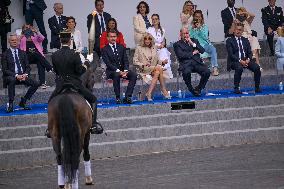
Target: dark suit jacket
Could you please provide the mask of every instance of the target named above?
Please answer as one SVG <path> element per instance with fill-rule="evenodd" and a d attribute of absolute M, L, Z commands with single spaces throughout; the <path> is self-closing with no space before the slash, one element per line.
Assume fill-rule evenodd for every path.
<path fill-rule="evenodd" d="M 229 30 L 233 22 L 233 18 L 234 19 L 228 6 L 227 8 L 221 11 L 221 16 L 224 27 L 224 31 L 225 37 L 229 37 Z M 235 12 L 237 12 L 236 8 L 235 7 Z"/>
<path fill-rule="evenodd" d="M 8 7 L 11 3 L 11 1 L 9 0 L 1 0 L 0 3 L 0 33 L 5 33 L 3 34 L 10 32 L 11 30 L 11 25 L 10 23 L 6 24 L 5 22 L 6 18 L 6 16 L 10 17 L 10 16 L 9 12 Z"/>
<path fill-rule="evenodd" d="M 14 58 L 12 52 L 9 47 L 2 55 L 1 60 L 3 76 L 4 87 L 6 82 L 7 77 L 15 77 L 16 73 L 15 72 L 15 63 Z M 30 74 L 31 68 L 30 68 L 27 56 L 25 52 L 19 49 L 18 50 L 18 55 L 20 63 L 24 73 L 26 74 Z"/>
<path fill-rule="evenodd" d="M 102 50 L 102 56 L 103 60 L 107 67 L 107 74 L 111 73 L 109 72 L 114 72 L 118 69 L 122 71 L 125 70 L 129 70 L 129 63 L 128 58 L 126 53 L 126 49 L 121 45 L 120 44 L 116 44 L 117 52 L 118 50 L 119 57 L 116 57 L 113 52 L 112 48 L 108 45 L 105 46 Z"/>
<path fill-rule="evenodd" d="M 101 33 L 101 27 L 98 17 L 97 13 L 95 16 L 96 21 L 95 19 L 95 31 L 96 29 L 95 34 L 95 38 L 98 38 L 99 40 Z M 91 14 L 89 14 L 87 18 L 87 24 L 88 32 L 89 34 L 89 30 L 90 30 L 93 18 L 93 15 Z M 103 15 L 106 26 L 108 21 L 111 17 L 111 15 L 109 13 L 105 12 L 103 12 Z"/>
<path fill-rule="evenodd" d="M 48 19 L 49 29 L 50 27 L 51 33 L 51 37 L 50 48 L 56 48 L 60 49 L 61 45 L 59 35 L 62 30 L 67 27 L 66 24 L 66 16 L 61 15 L 62 20 L 62 24 L 60 25 L 59 25 L 56 17 L 54 14 L 54 16 Z"/>
<path fill-rule="evenodd" d="M 197 54 L 193 55 L 193 51 L 196 50 L 198 50 L 201 54 L 205 52 L 204 48 L 200 45 L 197 39 L 191 38 L 191 39 L 196 45 L 196 47 L 194 48 L 187 43 L 182 40 L 177 41 L 173 46 L 174 48 L 175 53 L 179 61 L 179 70 L 182 71 L 188 67 L 189 66 L 195 63 L 203 64 L 203 62 L 200 56 L 200 54 Z"/>
<path fill-rule="evenodd" d="M 35 7 L 36 5 L 40 10 L 44 11 L 47 7 L 47 6 L 44 0 L 34 0 Z M 26 0 L 23 0 L 23 12 L 25 16 L 26 6 Z"/>
<path fill-rule="evenodd" d="M 239 54 L 239 50 L 238 43 L 235 37 L 231 37 L 226 40 L 226 46 L 228 53 L 228 59 L 227 66 L 227 70 L 231 70 L 232 63 L 233 64 L 235 64 L 240 62 Z M 248 59 L 252 60 L 252 53 L 250 44 L 248 39 L 243 37 L 241 37 L 242 43 L 244 49 L 243 49 L 245 53 L 246 59 Z"/>
<path fill-rule="evenodd" d="M 262 22 L 264 26 L 264 31 L 267 35 L 268 27 L 270 27 L 275 31 L 276 31 L 278 27 L 282 25 L 283 22 L 284 24 L 283 16 L 283 12 L 281 7 L 275 7 L 274 15 L 272 10 L 269 5 L 266 7 L 261 9 L 262 15 Z"/>
<path fill-rule="evenodd" d="M 75 88 L 79 88 L 83 87 L 80 77 L 83 73 L 85 73 L 86 69 L 82 64 L 79 54 L 69 48 L 70 47 L 63 46 L 61 49 L 52 54 L 52 60 L 53 68 L 57 76 L 56 89 L 56 90 L 60 91 L 60 88 L 66 83 L 72 84 Z"/>

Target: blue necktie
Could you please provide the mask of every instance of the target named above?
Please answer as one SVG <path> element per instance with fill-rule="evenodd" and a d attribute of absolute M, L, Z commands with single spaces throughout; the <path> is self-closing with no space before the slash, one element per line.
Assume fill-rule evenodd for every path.
<path fill-rule="evenodd" d="M 14 52 L 15 62 L 18 70 L 18 74 L 20 75 L 23 74 L 22 68 L 20 62 L 18 58 L 17 51 L 15 48 Z"/>
<path fill-rule="evenodd" d="M 241 60 L 245 60 L 245 58 L 243 48 L 241 41 L 241 40 L 240 36 L 238 39 L 239 43 L 241 56 Z"/>
<path fill-rule="evenodd" d="M 104 32 L 105 30 L 104 22 L 103 19 L 103 15 L 101 14 L 99 14 L 101 18 L 100 17 L 101 23 L 101 28 L 102 30 L 100 31 Z"/>

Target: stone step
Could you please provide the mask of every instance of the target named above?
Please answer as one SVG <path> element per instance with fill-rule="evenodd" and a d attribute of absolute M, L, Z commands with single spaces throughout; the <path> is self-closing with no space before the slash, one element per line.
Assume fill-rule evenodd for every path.
<path fill-rule="evenodd" d="M 223 74 L 217 77 L 211 76 L 206 86 L 206 90 L 214 90 L 233 89 L 233 72 Z M 284 81 L 284 74 L 277 75 L 275 70 L 267 70 L 262 72 L 261 85 L 264 86 L 269 86 L 278 85 L 279 81 Z M 109 98 L 114 98 L 114 94 L 112 84 L 108 84 L 103 87 L 102 83 L 97 83 L 94 87 L 93 92 L 97 97 L 98 99 Z M 49 97 L 54 89 L 53 87 L 46 89 L 39 89 L 34 95 L 32 99 L 27 103 L 47 103 Z M 243 88 L 249 88 L 254 86 L 254 83 L 252 75 L 247 69 L 243 74 L 242 79 L 240 86 Z M 133 92 L 133 96 L 136 97 L 140 89 L 144 95 L 149 86 L 144 83 L 142 86 L 140 81 L 138 81 Z M 178 87 L 177 78 L 173 78 L 172 80 L 168 80 L 166 84 L 169 91 L 177 91 Z M 4 105 L 8 102 L 7 91 L 3 90 L 0 90 L 0 105 Z M 20 98 L 25 92 L 21 89 L 22 90 L 16 90 L 15 103 L 19 102 Z M 199 77 L 197 74 L 193 74 L 192 79 L 193 86 L 197 85 L 199 81 Z M 187 91 L 186 85 L 184 83 L 183 79 L 180 77 L 179 79 L 180 87 L 183 91 Z M 160 94 L 160 85 L 158 84 L 155 90 L 155 94 Z M 121 93 L 127 90 L 124 83 L 121 89 Z"/>
<path fill-rule="evenodd" d="M 171 111 L 171 104 L 165 103 L 162 103 L 158 104 L 149 104 L 141 105 L 123 106 L 108 108 L 98 108 L 98 119 L 108 119 L 112 118 L 113 119 L 119 117 L 135 116 L 139 116 L 143 111 L 143 115 L 148 115 L 168 113 Z M 41 114 L 31 114 L 12 116 L 0 116 L 0 131 L 3 126 L 11 128 L 12 127 L 28 125 L 36 125 L 40 124 L 47 123 L 47 115 L 48 114 L 45 113 Z M 6 137 L 0 134 L 0 137 Z M 18 129 L 21 127 L 17 128 Z"/>
<path fill-rule="evenodd" d="M 282 104 L 284 101 L 284 95 L 267 95 L 247 96 L 231 98 L 212 99 L 192 101 L 195 105 L 194 111 L 208 110 L 225 109 L 233 107 L 235 108 L 250 107 L 258 106 L 275 105 Z M 108 108 L 98 108 L 98 118 L 103 119 L 125 117 L 138 116 L 142 114 L 145 115 L 151 115 L 167 113 L 174 112 L 180 112 L 177 110 L 171 112 L 171 103 L 156 103 L 154 104 L 148 104 L 133 106 L 123 106 Z M 25 114 L 27 115 L 7 116 L 0 116 L 0 139 L 9 136 L 16 135 L 13 137 L 20 137 L 12 130 L 16 129 L 19 130 L 19 134 L 24 133 L 21 130 L 23 126 L 28 125 L 37 125 L 42 124 L 47 125 L 47 114 Z M 11 134 L 4 134 L 5 129 L 9 129 L 11 132 Z M 29 136 L 28 134 L 23 137 Z M 39 131 L 35 131 L 36 134 Z M 185 111 L 190 111 L 189 109 Z M 35 136 L 34 134 L 30 136 Z"/>
<path fill-rule="evenodd" d="M 108 135 L 96 135 L 91 137 L 90 143 L 102 143 L 118 141 L 135 140 L 155 138 L 169 137 L 174 136 L 189 135 L 206 133 L 211 132 L 219 132 L 239 130 L 248 129 L 263 128 L 274 127 L 282 127 L 284 120 L 284 115 L 279 115 L 275 116 L 253 117 L 238 119 L 227 120 L 223 120 L 203 121 L 190 123 L 180 124 L 165 125 L 155 126 L 151 126 L 136 128 L 108 130 Z M 5 151 L 25 149 L 52 147 L 51 139 L 49 139 L 44 136 L 35 136 L 33 137 L 14 138 L 4 139 L 0 139 L 0 151 Z"/>
<path fill-rule="evenodd" d="M 284 113 L 284 104 L 280 104 L 278 105 L 258 106 L 254 107 L 234 108 L 211 110 L 188 112 L 169 113 L 161 115 L 159 114 L 145 116 L 119 117 L 121 118 L 101 119 L 100 121 L 104 126 L 107 132 L 111 132 L 108 137 L 104 137 L 104 135 L 100 135 L 94 138 L 93 142 L 99 143 L 115 141 L 132 140 L 146 138 L 154 138 L 158 136 L 162 137 L 163 133 L 168 133 L 170 137 L 172 135 L 182 134 L 184 132 L 178 132 L 177 124 L 186 126 L 190 123 L 194 125 L 209 123 L 209 128 L 212 122 L 219 123 L 223 121 L 230 125 L 230 121 L 234 122 L 238 119 L 250 120 L 259 117 L 272 116 L 276 116 L 277 120 L 281 125 Z M 2 132 L 1 132 L 5 139 L 0 138 L 0 151 L 5 149 L 7 150 L 33 148 L 46 147 L 45 145 L 49 144 L 47 139 L 40 134 L 39 136 L 31 135 L 39 132 L 43 133 L 45 128 L 42 124 L 38 126 L 23 126 L 21 129 L 15 128 L 11 134 L 11 128 L 1 128 Z M 255 127 L 261 127 L 261 122 L 258 123 Z M 266 125 L 268 126 L 274 122 L 272 120 L 271 123 Z M 190 133 L 193 129 L 189 129 Z M 8 134 L 4 132 L 8 130 Z M 19 136 L 15 138 L 15 134 Z M 200 129 L 204 127 L 199 127 Z"/>
<path fill-rule="evenodd" d="M 228 131 L 201 133 L 203 134 L 196 134 L 176 136 L 144 139 L 99 143 L 92 143 L 89 148 L 92 159 L 123 156 L 127 156 L 145 154 L 169 151 L 188 150 L 215 147 L 261 143 L 284 143 L 284 126 L 280 127 L 259 128 L 251 129 L 247 129 Z M 55 158 L 55 154 L 50 146 L 45 148 L 39 148 L 15 150 L 0 152 L 0 170 L 30 167 L 47 165 L 56 163 Z"/>

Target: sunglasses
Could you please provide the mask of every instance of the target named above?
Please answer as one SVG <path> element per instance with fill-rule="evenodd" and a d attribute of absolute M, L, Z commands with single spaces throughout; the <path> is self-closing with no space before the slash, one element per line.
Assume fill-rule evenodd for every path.
<path fill-rule="evenodd" d="M 144 40 L 151 40 L 152 42 L 152 38 L 150 37 L 145 37 Z"/>

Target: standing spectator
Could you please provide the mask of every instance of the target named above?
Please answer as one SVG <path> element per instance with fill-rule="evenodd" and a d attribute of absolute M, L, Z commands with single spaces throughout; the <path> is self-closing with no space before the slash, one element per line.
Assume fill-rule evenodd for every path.
<path fill-rule="evenodd" d="M 275 52 L 273 46 L 274 46 L 273 41 L 274 35 L 274 31 L 276 31 L 278 27 L 282 25 L 284 21 L 283 18 L 283 11 L 281 7 L 279 7 L 275 6 L 276 0 L 268 0 L 269 5 L 266 7 L 261 9 L 262 15 L 262 22 L 264 26 L 264 31 L 267 36 L 267 40 L 269 45 L 270 51 L 270 56 L 274 56 Z"/>
<path fill-rule="evenodd" d="M 1 0 L 0 3 L 0 31 L 1 41 L 2 53 L 4 53 L 6 51 L 7 47 L 7 33 L 11 31 L 11 24 L 14 20 L 11 17 L 9 13 L 8 7 L 11 3 L 11 1 L 9 0 Z"/>
<path fill-rule="evenodd" d="M 235 5 L 235 0 L 227 0 L 228 7 L 221 11 L 221 15 L 223 24 L 224 26 L 224 30 L 225 38 L 232 36 L 232 35 L 229 34 L 229 29 L 230 29 L 232 24 L 236 17 L 236 10 L 238 10 L 234 7 Z"/>
<path fill-rule="evenodd" d="M 149 34 L 145 34 L 143 38 L 141 39 L 141 43 L 140 45 L 136 47 L 135 52 L 133 59 L 133 64 L 139 66 L 140 73 L 139 73 L 142 77 L 144 81 L 150 85 L 146 95 L 148 101 L 153 101 L 152 98 L 152 94 L 157 84 L 157 81 L 159 81 L 161 86 L 161 91 L 164 96 L 166 99 L 170 99 L 170 94 L 169 96 L 168 91 L 166 88 L 165 80 L 165 76 L 163 68 L 163 65 L 167 64 L 168 60 L 167 59 L 162 61 L 159 59 L 155 45 L 153 37 Z"/>
<path fill-rule="evenodd" d="M 108 13 L 103 11 L 104 7 L 104 0 L 96 0 L 95 3 L 95 8 L 97 9 L 87 16 L 87 24 L 89 36 L 89 46 L 91 42 L 93 45 L 94 43 L 94 50 L 97 54 L 100 58 L 101 57 L 100 44 L 100 39 L 101 35 L 105 30 L 106 32 L 106 24 L 111 17 L 112 16 Z"/>
<path fill-rule="evenodd" d="M 184 3 L 182 11 L 180 15 L 181 25 L 182 23 L 182 28 L 190 28 L 188 27 L 192 24 L 193 18 L 193 14 L 196 8 L 196 4 L 195 6 L 192 1 L 189 0 Z"/>
<path fill-rule="evenodd" d="M 22 28 L 22 34 L 20 38 L 20 49 L 26 52 L 28 59 L 29 63 L 32 64 L 37 64 L 39 78 L 40 84 L 42 89 L 45 89 L 50 86 L 46 86 L 45 75 L 45 70 L 49 72 L 50 71 L 52 70 L 52 67 L 46 59 L 43 53 L 42 44 L 41 46 L 43 39 L 44 41 L 44 36 L 35 29 L 35 28 L 28 24 L 24 24 Z"/>
<path fill-rule="evenodd" d="M 145 1 L 141 1 L 136 8 L 137 10 L 137 15 L 133 17 L 134 33 L 134 40 L 136 45 L 139 45 L 141 40 L 143 36 L 143 35 L 147 33 L 147 30 L 150 26 L 151 28 L 151 21 L 148 17 L 148 15 L 150 11 L 149 6 Z"/>
<path fill-rule="evenodd" d="M 33 25 L 33 21 L 35 20 L 37 25 L 40 32 L 44 37 L 44 41 L 42 43 L 43 49 L 43 53 L 47 54 L 47 45 L 48 43 L 47 36 L 43 19 L 43 11 L 47 8 L 46 4 L 44 0 L 23 0 L 23 12 L 25 16 L 26 23 L 30 25 Z"/>
<path fill-rule="evenodd" d="M 183 28 L 180 30 L 180 34 L 181 40 L 177 41 L 174 45 L 174 50 L 179 61 L 179 69 L 182 73 L 183 79 L 190 92 L 195 96 L 200 96 L 201 94 L 201 90 L 205 88 L 207 82 L 210 76 L 210 71 L 207 67 L 203 62 L 200 56 L 200 54 L 204 53 L 205 52 L 204 48 L 200 45 L 197 39 L 191 38 L 189 33 L 188 28 Z M 192 73 L 194 72 L 198 73 L 201 77 L 199 84 L 194 89 L 191 83 L 191 73 Z"/>
<path fill-rule="evenodd" d="M 123 45 L 126 49 L 126 44 L 125 44 L 123 35 L 122 33 L 118 31 L 117 26 L 117 21 L 113 18 L 109 19 L 109 20 L 107 24 L 107 28 L 106 31 L 103 32 L 100 39 L 100 47 L 101 49 L 105 47 L 108 43 L 107 34 L 107 32 L 111 30 L 115 30 L 117 33 L 117 38 L 116 43 L 119 44 Z"/>
<path fill-rule="evenodd" d="M 242 36 L 248 39 L 250 43 L 251 49 L 253 54 L 252 58 L 255 58 L 255 62 L 259 65 L 260 65 L 259 57 L 260 51 L 261 48 L 259 43 L 257 37 L 252 35 L 253 34 L 253 30 L 251 29 L 251 25 L 254 19 L 255 15 L 251 13 L 250 13 L 243 7 L 241 7 L 237 9 L 237 13 L 235 23 L 242 23 L 244 26 L 244 30 Z M 233 24 L 230 29 L 229 33 L 232 34 L 233 34 L 235 24 Z M 261 66 L 260 69 L 262 70 Z"/>
<path fill-rule="evenodd" d="M 56 49 L 60 49 L 61 46 L 60 39 L 59 35 L 61 31 L 63 31 L 66 27 L 66 16 L 63 16 L 63 4 L 61 3 L 55 3 L 53 9 L 54 7 L 55 14 L 54 16 L 48 19 L 49 29 L 50 27 L 51 33 L 51 38 L 50 47 L 51 49 L 55 48 Z"/>
<path fill-rule="evenodd" d="M 216 49 L 210 42 L 209 37 L 209 32 L 208 27 L 204 22 L 204 18 L 203 14 L 201 10 L 196 10 L 193 15 L 193 17 L 194 19 L 192 24 L 189 29 L 191 37 L 197 39 L 202 47 L 204 48 L 205 52 L 206 53 L 201 54 L 201 58 L 205 59 L 206 58 L 211 57 L 211 61 L 212 73 L 213 76 L 218 76 L 219 74 L 218 65 L 218 61 Z"/>
<path fill-rule="evenodd" d="M 278 37 L 279 36 L 276 43 L 275 48 L 275 52 L 277 59 L 277 70 L 282 71 L 283 71 L 284 63 L 284 26 L 277 28 Z"/>
<path fill-rule="evenodd" d="M 107 33 L 109 44 L 102 49 L 102 56 L 103 60 L 106 65 L 106 73 L 107 77 L 113 80 L 113 84 L 114 90 L 116 97 L 116 103 L 119 104 L 121 103 L 120 96 L 120 78 L 123 78 L 129 81 L 123 102 L 123 103 L 127 104 L 131 104 L 133 103 L 131 98 L 132 98 L 133 91 L 136 83 L 137 78 L 137 74 L 136 73 L 129 70 L 129 63 L 125 48 L 121 45 L 116 43 L 117 33 L 115 30 L 111 30 Z"/>
<path fill-rule="evenodd" d="M 18 40 L 17 35 L 11 35 L 10 34 L 9 39 L 10 48 L 5 51 L 2 55 L 2 60 L 1 58 L 3 77 L 4 85 L 8 86 L 9 105 L 7 109 L 7 113 L 9 113 L 14 111 L 13 107 L 13 103 L 15 95 L 15 85 L 20 84 L 24 84 L 28 86 L 30 87 L 24 97 L 22 97 L 19 106 L 25 109 L 26 110 L 30 110 L 30 108 L 26 106 L 26 101 L 29 100 L 39 87 L 39 83 L 33 80 L 29 77 L 30 71 L 31 70 L 29 65 L 28 60 L 26 53 L 18 48 Z"/>
<path fill-rule="evenodd" d="M 74 17 L 70 16 L 69 18 L 68 16 L 66 20 L 67 24 L 67 31 L 71 32 L 71 42 L 70 49 L 72 49 L 76 51 L 77 52 L 81 53 L 82 49 L 83 51 L 83 46 L 81 33 L 78 29 L 74 28 L 76 27 L 76 21 Z"/>
<path fill-rule="evenodd" d="M 171 61 L 170 56 L 171 54 L 166 47 L 165 31 L 163 27 L 162 29 L 160 22 L 160 18 L 158 14 L 153 14 L 151 17 L 153 26 L 148 28 L 147 31 L 148 33 L 152 35 L 154 39 L 154 43 L 156 47 L 159 58 L 162 61 L 167 60 L 167 65 L 166 63 L 163 67 L 164 73 L 165 71 L 164 76 L 166 75 L 167 77 L 165 78 L 173 78 L 173 75 L 171 69 Z"/>
<path fill-rule="evenodd" d="M 234 70 L 235 70 L 234 79 L 234 93 L 239 94 L 241 94 L 240 86 L 241 76 L 243 72 L 244 69 L 246 68 L 253 72 L 254 73 L 255 89 L 255 93 L 261 93 L 260 82 L 261 74 L 260 67 L 259 65 L 255 63 L 254 59 L 252 59 L 252 53 L 250 44 L 248 39 L 242 36 L 244 28 L 244 27 L 242 23 L 238 23 L 234 28 L 234 36 L 227 39 L 226 42 L 226 47 L 228 52 L 229 66 L 227 66 Z"/>

